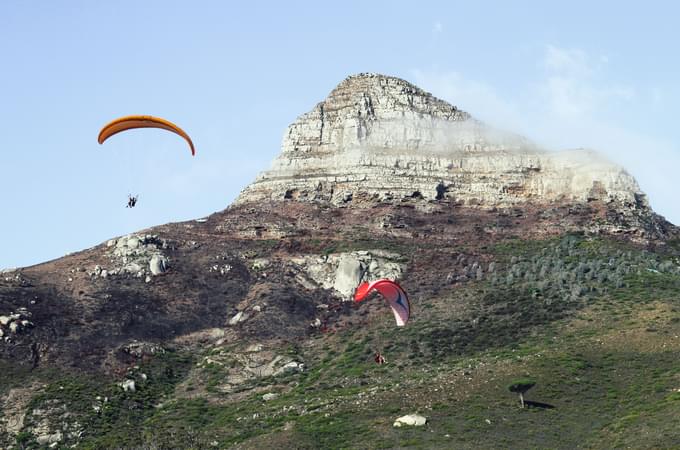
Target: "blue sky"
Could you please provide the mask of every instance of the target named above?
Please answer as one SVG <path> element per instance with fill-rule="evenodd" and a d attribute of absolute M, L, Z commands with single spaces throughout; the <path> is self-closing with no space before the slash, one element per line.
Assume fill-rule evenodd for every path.
<path fill-rule="evenodd" d="M 0 224 L 0 268 L 34 264 L 98 244 L 106 239 L 158 224 L 201 217 L 224 208 L 277 156 L 285 126 L 325 97 L 334 86 L 349 74 L 371 71 L 402 77 L 492 124 L 521 133 L 551 148 L 591 147 L 600 150 L 634 174 L 657 212 L 680 224 L 680 207 L 675 200 L 680 146 L 680 59 L 678 55 L 680 8 L 668 2 L 564 2 L 559 6 L 526 1 L 367 2 L 347 1 L 330 6 L 324 2 L 266 2 L 174 1 L 116 2 L 7 0 L 0 3 L 0 137 L 1 141 L 0 186 L 3 202 Z M 183 141 L 168 132 L 149 130 L 117 135 L 100 147 L 95 140 L 100 127 L 113 118 L 130 114 L 154 114 L 172 120 L 192 135 L 198 154 L 192 159 Z M 140 193 L 140 205 L 132 211 L 123 207 L 129 192 Z"/>

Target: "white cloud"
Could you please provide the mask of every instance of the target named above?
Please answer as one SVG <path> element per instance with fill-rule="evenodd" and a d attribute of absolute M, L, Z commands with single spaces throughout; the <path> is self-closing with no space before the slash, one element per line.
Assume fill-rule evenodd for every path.
<path fill-rule="evenodd" d="M 680 166 L 680 153 L 676 145 L 658 136 L 653 136 L 620 123 L 613 117 L 623 117 L 628 123 L 635 123 L 640 103 L 659 104 L 661 95 L 658 88 L 642 86 L 628 86 L 613 81 L 606 71 L 609 60 L 606 56 L 593 57 L 583 50 L 546 46 L 543 54 L 538 57 L 533 73 L 527 73 L 526 79 L 539 80 L 516 87 L 515 91 L 522 94 L 500 92 L 491 82 L 469 79 L 459 71 L 413 70 L 414 81 L 429 91 L 494 126 L 522 134 L 544 146 L 555 149 L 586 147 L 598 150 L 614 161 L 622 165 L 635 176 L 656 210 L 676 223 L 680 223 L 680 208 L 674 198 L 674 168 Z"/>
<path fill-rule="evenodd" d="M 446 72 L 413 70 L 414 83 L 431 92 L 436 96 L 444 99 L 463 110 L 472 114 L 476 117 L 500 128 L 513 128 L 517 129 L 522 127 L 521 114 L 512 104 L 501 98 L 493 87 L 487 83 L 468 79 L 457 72 Z"/>
<path fill-rule="evenodd" d="M 614 102 L 629 102 L 636 96 L 633 88 L 602 80 L 603 72 L 608 60 L 607 56 L 601 56 L 597 62 L 585 52 L 578 49 L 563 49 L 548 44 L 540 64 L 545 71 L 543 80 L 538 86 L 538 92 L 542 98 L 542 104 L 548 106 L 550 112 L 562 117 L 569 116 L 579 116 L 592 113 Z"/>
<path fill-rule="evenodd" d="M 578 76 L 581 77 L 588 76 L 592 73 L 594 69 L 589 63 L 587 54 L 583 51 L 578 49 L 563 49 L 549 45 L 546 46 L 545 53 L 542 59 L 542 65 L 546 71 Z"/>

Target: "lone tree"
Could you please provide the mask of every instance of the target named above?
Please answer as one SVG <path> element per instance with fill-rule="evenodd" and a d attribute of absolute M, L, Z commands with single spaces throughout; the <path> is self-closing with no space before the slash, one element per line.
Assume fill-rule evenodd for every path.
<path fill-rule="evenodd" d="M 536 382 L 532 379 L 526 378 L 516 379 L 507 387 L 510 392 L 517 393 L 519 396 L 521 407 L 524 408 L 524 399 L 523 394 L 535 386 Z"/>

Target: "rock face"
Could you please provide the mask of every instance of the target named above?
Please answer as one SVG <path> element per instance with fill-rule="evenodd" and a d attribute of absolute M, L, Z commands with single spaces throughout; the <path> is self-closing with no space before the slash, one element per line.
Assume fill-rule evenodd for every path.
<path fill-rule="evenodd" d="M 341 259 L 337 269 L 334 287 L 335 290 L 345 295 L 348 295 L 352 293 L 361 280 L 364 270 L 362 263 L 357 259 L 347 255 Z"/>
<path fill-rule="evenodd" d="M 395 427 L 401 427 L 405 425 L 410 426 L 422 426 L 426 424 L 427 420 L 425 417 L 418 414 L 409 414 L 396 419 L 393 425 Z"/>
<path fill-rule="evenodd" d="M 325 289 L 331 289 L 343 299 L 349 300 L 357 286 L 362 280 L 366 280 L 383 278 L 400 279 L 405 270 L 401 254 L 380 250 L 364 251 L 366 250 L 326 255 L 318 255 L 294 258 L 293 262 L 305 272 L 306 277 L 299 276 L 295 279 L 302 285 L 308 288 L 314 288 L 321 287 Z"/>
<path fill-rule="evenodd" d="M 149 269 L 153 275 L 158 275 L 163 273 L 167 271 L 168 265 L 167 258 L 161 255 L 153 255 L 149 263 Z"/>
<path fill-rule="evenodd" d="M 153 235 L 129 235 L 115 239 L 109 240 L 106 245 L 109 250 L 110 267 L 106 268 L 96 265 L 92 271 L 87 273 L 94 277 L 106 278 L 110 276 L 130 275 L 142 278 L 149 272 L 153 275 L 159 275 L 167 271 L 169 267 L 169 259 L 162 254 L 162 250 L 167 249 L 168 244 Z"/>
<path fill-rule="evenodd" d="M 595 199 L 615 202 L 638 208 L 648 208 L 646 199 L 635 181 L 626 171 L 588 150 L 546 152 L 523 137 L 495 130 L 474 119 L 468 114 L 401 79 L 375 74 L 362 74 L 348 77 L 335 88 L 324 101 L 290 125 L 283 138 L 282 152 L 271 167 L 242 192 L 235 204 L 275 200 L 329 201 L 336 204 L 359 203 L 363 200 L 398 201 L 402 199 L 448 200 L 471 206 L 508 206 L 528 202 L 547 202 L 558 200 L 584 202 Z"/>

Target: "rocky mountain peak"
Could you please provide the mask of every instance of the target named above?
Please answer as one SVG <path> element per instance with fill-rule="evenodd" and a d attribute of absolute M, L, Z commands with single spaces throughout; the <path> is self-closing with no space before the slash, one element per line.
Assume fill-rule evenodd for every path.
<path fill-rule="evenodd" d="M 393 150 L 429 151 L 440 149 L 443 142 L 448 141 L 455 135 L 462 139 L 465 131 L 469 132 L 480 127 L 480 123 L 471 119 L 470 115 L 402 79 L 376 74 L 360 74 L 348 77 L 332 90 L 326 99 L 315 106 L 313 110 L 303 115 L 290 125 L 283 139 L 282 149 L 287 158 L 307 158 L 310 154 L 319 155 L 343 152 L 349 149 L 361 149 L 365 151 L 382 152 Z M 474 145 L 474 138 L 467 143 Z"/>
<path fill-rule="evenodd" d="M 339 84 L 320 105 L 324 108 L 328 118 L 333 119 L 340 117 L 351 118 L 362 118 L 369 120 L 396 118 L 408 113 L 414 113 L 424 116 L 446 120 L 466 120 L 470 118 L 468 114 L 412 84 L 400 78 L 371 73 L 363 73 L 349 76 Z"/>
<path fill-rule="evenodd" d="M 469 114 L 402 79 L 378 74 L 358 74 L 346 78 L 331 91 L 327 98 L 292 123 L 284 134 L 281 153 L 270 169 L 262 173 L 237 199 L 236 204 L 274 200 L 326 201 L 350 206 L 407 199 L 424 200 L 448 200 L 464 206 L 485 207 L 511 206 L 525 203 L 582 202 L 598 200 L 634 208 L 648 208 L 647 201 L 633 177 L 595 152 L 580 149 L 560 152 L 548 152 L 521 136 L 495 129 L 474 118 Z"/>

